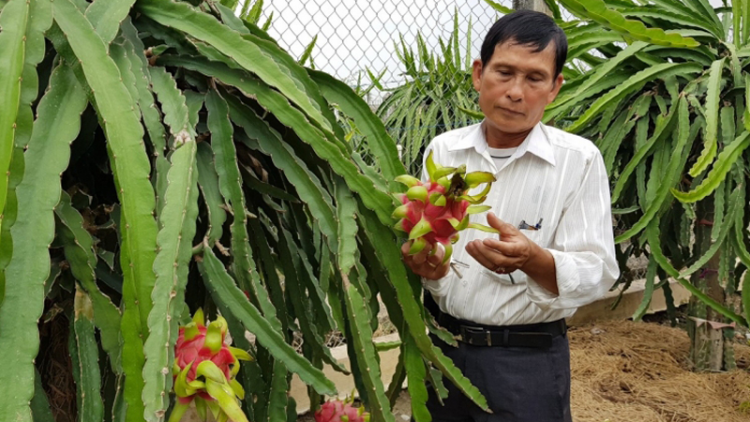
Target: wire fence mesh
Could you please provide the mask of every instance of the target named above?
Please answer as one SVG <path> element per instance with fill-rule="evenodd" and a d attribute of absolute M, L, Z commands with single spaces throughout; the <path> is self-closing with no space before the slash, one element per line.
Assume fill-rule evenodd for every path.
<path fill-rule="evenodd" d="M 269 2 L 264 7 L 262 17 L 267 18 L 273 13 L 273 19 L 269 31 L 293 56 L 301 57 L 306 47 L 317 36 L 313 57 L 315 67 L 333 75 L 355 87 L 361 76 L 363 88 L 373 84 L 366 76 L 366 68 L 376 73 L 386 71 L 380 81 L 385 88 L 394 88 L 406 82 L 404 65 L 398 58 L 395 47 L 401 35 L 408 47 L 417 47 L 417 32 L 421 33 L 429 51 L 440 51 L 439 38 L 447 40 L 453 32 L 454 14 L 458 19 L 460 35 L 463 47 L 467 38 L 471 38 L 471 57 L 478 56 L 483 36 L 500 15 L 482 0 L 451 1 L 447 0 L 413 0 L 409 1 L 389 0 L 375 0 L 366 2 L 349 0 L 294 0 L 283 2 Z M 373 106 L 378 106 L 378 96 L 374 92 L 370 101 Z M 510 0 L 500 1 L 510 8 Z"/>

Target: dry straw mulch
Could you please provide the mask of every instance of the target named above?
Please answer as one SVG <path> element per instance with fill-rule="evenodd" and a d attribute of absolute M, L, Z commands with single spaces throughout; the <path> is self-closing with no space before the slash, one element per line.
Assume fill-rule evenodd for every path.
<path fill-rule="evenodd" d="M 738 369 L 727 373 L 691 373 L 688 359 L 689 339 L 684 330 L 651 323 L 634 323 L 630 321 L 593 324 L 572 328 L 570 332 L 571 350 L 572 403 L 574 422 L 725 422 L 750 422 L 750 411 L 739 410 L 750 402 L 750 347 L 737 344 L 735 350 Z"/>

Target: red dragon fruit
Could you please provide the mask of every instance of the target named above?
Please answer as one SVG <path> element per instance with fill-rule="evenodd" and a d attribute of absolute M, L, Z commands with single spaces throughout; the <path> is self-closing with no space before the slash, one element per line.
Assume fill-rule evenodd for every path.
<path fill-rule="evenodd" d="M 353 406 L 353 396 L 343 401 L 339 400 L 331 400 L 323 404 L 319 410 L 315 412 L 315 422 L 369 422 L 370 418 L 369 413 L 365 412 L 363 407 L 357 408 Z"/>
<path fill-rule="evenodd" d="M 207 410 L 211 411 L 217 421 L 249 422 L 238 403 L 244 397 L 244 388 L 234 379 L 240 368 L 239 360 L 250 361 L 251 357 L 246 351 L 228 346 L 225 342 L 227 330 L 226 320 L 220 316 L 206 327 L 203 313 L 200 309 L 194 314 L 192 323 L 180 327 L 175 349 L 175 360 L 173 369 L 174 391 L 178 400 L 168 422 L 178 422 L 191 403 L 195 401 L 195 407 L 202 419 L 206 420 Z"/>
<path fill-rule="evenodd" d="M 426 169 L 430 180 L 425 183 L 410 175 L 399 176 L 395 179 L 409 188 L 405 194 L 396 195 L 402 204 L 393 212 L 393 217 L 400 219 L 394 228 L 407 233 L 413 242 L 409 254 L 416 254 L 423 250 L 427 244 L 434 246 L 431 253 L 435 253 L 438 244 L 442 244 L 446 251 L 444 261 L 448 261 L 452 253 L 452 245 L 459 240 L 459 232 L 467 228 L 474 228 L 489 232 L 498 233 L 495 229 L 476 223 L 469 223 L 469 215 L 487 211 L 492 207 L 480 205 L 486 198 L 495 179 L 493 174 L 488 172 L 474 172 L 466 174 L 466 167 L 463 165 L 457 168 L 447 167 L 434 163 L 432 151 L 426 159 Z M 482 191 L 475 195 L 469 195 L 469 190 L 476 188 L 482 184 L 486 184 Z"/>

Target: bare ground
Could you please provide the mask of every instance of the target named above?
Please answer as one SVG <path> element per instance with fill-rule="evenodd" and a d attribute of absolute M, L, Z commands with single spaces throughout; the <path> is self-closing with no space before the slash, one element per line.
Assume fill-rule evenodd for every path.
<path fill-rule="evenodd" d="M 654 323 L 636 323 L 629 321 L 619 321 L 580 326 L 570 329 L 572 385 L 571 404 L 575 422 L 750 422 L 750 347 L 739 343 L 734 346 L 738 369 L 730 372 L 705 374 L 691 372 L 688 359 L 689 339 L 684 330 Z M 408 393 L 403 391 L 394 408 L 397 422 L 408 422 L 411 413 Z M 310 422 L 315 419 L 309 414 L 300 417 L 300 422 Z"/>

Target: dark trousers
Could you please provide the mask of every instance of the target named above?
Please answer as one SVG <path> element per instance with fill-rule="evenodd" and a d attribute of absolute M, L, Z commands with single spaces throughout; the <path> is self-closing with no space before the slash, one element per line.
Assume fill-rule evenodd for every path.
<path fill-rule="evenodd" d="M 462 394 L 447 378 L 442 378 L 449 393 L 448 397 L 440 404 L 432 387 L 428 385 L 429 398 L 427 405 L 434 422 L 571 422 L 570 403 L 570 355 L 567 334 L 554 337 L 552 347 L 545 349 L 521 347 L 497 347 L 473 346 L 459 341 L 459 347 L 450 346 L 433 336 L 433 340 L 464 374 L 484 395 L 493 413 L 486 413 Z"/>

